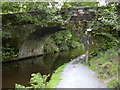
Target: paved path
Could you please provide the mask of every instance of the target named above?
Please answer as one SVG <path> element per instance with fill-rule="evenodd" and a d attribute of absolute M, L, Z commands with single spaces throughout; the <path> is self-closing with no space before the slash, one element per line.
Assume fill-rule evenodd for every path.
<path fill-rule="evenodd" d="M 84 56 L 84 55 L 75 59 L 69 63 L 67 64 L 62 73 L 62 75 L 61 80 L 57 86 L 57 88 L 106 88 L 106 84 L 102 83 L 102 81 L 101 81 L 97 78 L 95 76 L 95 72 L 91 70 L 86 66 L 82 64 L 79 63 L 80 59 L 85 57 Z"/>

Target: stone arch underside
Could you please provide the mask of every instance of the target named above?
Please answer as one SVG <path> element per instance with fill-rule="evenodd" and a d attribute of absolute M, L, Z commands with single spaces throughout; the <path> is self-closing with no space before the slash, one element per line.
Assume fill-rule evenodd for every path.
<path fill-rule="evenodd" d="M 56 32 L 66 30 L 65 28 L 56 27 L 52 27 L 50 28 L 46 28 L 39 30 L 37 30 L 29 35 L 26 39 L 21 46 L 21 48 L 19 50 L 19 58 L 32 56 L 39 55 L 44 53 L 44 47 L 45 41 L 49 36 L 50 35 Z M 88 47 L 87 38 L 83 36 L 83 35 L 79 33 L 74 30 L 71 31 L 75 34 L 76 34 L 84 46 L 86 50 L 87 49 L 90 48 Z"/>
<path fill-rule="evenodd" d="M 33 56 L 43 54 L 44 50 L 43 52 L 45 41 L 49 36 L 50 35 L 56 32 L 66 30 L 66 29 L 58 27 L 53 27 L 51 28 L 45 28 L 38 30 L 37 30 L 29 35 L 26 39 L 21 46 L 21 48 L 19 50 L 19 55 L 18 56 L 19 58 Z"/>

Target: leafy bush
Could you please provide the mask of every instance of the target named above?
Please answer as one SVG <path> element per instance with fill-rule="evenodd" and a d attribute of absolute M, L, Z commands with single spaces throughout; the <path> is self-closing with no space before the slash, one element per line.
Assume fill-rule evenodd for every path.
<path fill-rule="evenodd" d="M 5 60 L 9 60 L 13 58 L 16 58 L 18 55 L 18 38 L 13 38 L 11 35 L 10 31 L 7 31 L 3 30 L 2 33 L 2 58 L 3 56 L 2 60 L 4 61 Z"/>
<path fill-rule="evenodd" d="M 116 88 L 120 87 L 118 81 L 118 79 L 113 79 L 112 81 L 108 83 L 108 88 Z"/>
<path fill-rule="evenodd" d="M 55 88 L 61 79 L 60 78 L 62 74 L 62 71 L 66 65 L 65 63 L 64 65 L 63 65 L 59 67 L 58 68 L 52 75 L 52 76 L 49 82 L 47 82 L 47 77 L 48 79 L 49 75 L 43 75 L 43 76 L 39 73 L 34 74 L 36 73 L 31 74 L 32 78 L 31 77 L 29 84 L 30 82 L 31 86 L 27 86 L 27 87 L 20 84 L 15 84 L 15 88 L 19 88 L 17 89 L 22 88 Z"/>
<path fill-rule="evenodd" d="M 15 88 L 45 88 L 47 84 L 47 82 L 46 81 L 49 75 L 43 75 L 43 76 L 39 73 L 33 74 L 35 73 L 31 74 L 32 78 L 31 78 L 29 83 L 32 85 L 30 87 L 26 87 L 22 85 L 18 84 L 15 84 Z"/>
<path fill-rule="evenodd" d="M 112 48 L 114 46 L 118 46 L 120 44 L 119 39 L 120 41 L 119 37 L 120 29 L 119 18 L 120 16 L 118 14 L 116 4 L 112 3 L 109 3 L 108 6 L 99 8 L 97 14 L 96 20 L 93 20 L 92 24 L 90 25 L 93 30 L 92 31 L 92 35 L 96 37 L 99 36 L 101 38 L 100 46 L 102 50 L 106 50 Z M 104 43 L 101 44 L 101 42 L 102 42 Z"/>
<path fill-rule="evenodd" d="M 18 53 L 15 52 L 14 48 L 6 48 L 2 47 L 2 56 L 3 60 L 8 60 L 14 58 L 18 56 Z"/>
<path fill-rule="evenodd" d="M 46 41 L 45 45 L 44 46 L 44 53 L 59 52 L 59 48 L 55 43 L 53 39 L 49 37 Z"/>
<path fill-rule="evenodd" d="M 81 45 L 81 43 L 79 39 L 69 31 L 60 31 L 62 32 L 58 32 L 50 36 L 46 41 L 46 42 L 44 46 L 44 52 L 47 53 L 53 52 L 57 52 L 65 50 L 69 50 L 70 48 L 74 48 L 82 46 Z"/>

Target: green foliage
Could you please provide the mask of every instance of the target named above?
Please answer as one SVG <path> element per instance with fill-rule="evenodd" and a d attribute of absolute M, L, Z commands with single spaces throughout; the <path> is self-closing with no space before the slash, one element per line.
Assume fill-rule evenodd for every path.
<path fill-rule="evenodd" d="M 21 8 L 20 3 L 21 2 L 14 2 L 16 3 L 12 2 L 2 2 L 2 7 L 3 5 L 2 9 L 2 13 L 6 13 L 15 12 L 19 12 L 20 10 L 20 6 Z"/>
<path fill-rule="evenodd" d="M 6 39 L 11 38 L 11 33 L 10 32 L 2 31 L 2 38 Z"/>
<path fill-rule="evenodd" d="M 114 77 L 118 74 L 118 56 L 117 49 L 116 48 L 112 48 L 110 49 L 105 52 L 100 52 L 99 51 L 98 56 L 95 57 L 90 60 L 90 69 L 94 70 L 98 72 L 98 77 L 101 79 L 107 80 L 108 79 Z M 111 83 L 107 85 L 109 86 L 107 87 L 111 86 L 109 85 L 114 83 L 112 81 L 108 83 Z M 116 81 L 115 83 L 117 83 Z"/>
<path fill-rule="evenodd" d="M 44 9 L 48 10 L 46 9 L 49 4 L 48 2 L 2 2 L 2 7 L 3 5 L 2 9 L 3 13 L 2 11 L 3 14 L 13 13 L 24 12 L 35 11 Z M 54 7 L 55 3 L 55 2 L 53 2 L 52 4 Z"/>
<path fill-rule="evenodd" d="M 43 75 L 43 76 L 39 73 L 34 74 L 36 73 L 31 74 L 32 78 L 31 78 L 29 83 L 32 85 L 27 87 L 19 84 L 15 84 L 15 88 L 55 88 L 57 84 L 58 84 L 61 79 L 60 78 L 62 74 L 61 73 L 63 70 L 66 64 L 65 64 L 61 66 L 53 73 L 51 78 L 49 82 L 47 82 L 47 77 L 48 79 L 49 75 Z"/>
<path fill-rule="evenodd" d="M 6 14 L 13 14 L 13 19 L 14 19 L 13 21 L 15 20 L 15 22 L 8 21 L 10 22 L 8 22 L 3 24 L 4 26 L 8 26 L 14 24 L 12 23 L 16 24 L 31 23 L 38 25 L 42 27 L 47 27 L 52 26 L 58 24 L 56 25 L 61 25 L 61 26 L 68 22 L 69 18 L 70 20 L 71 15 L 68 15 L 70 14 L 64 16 L 64 17 L 60 15 L 61 9 L 61 8 L 78 7 L 94 7 L 98 6 L 98 2 L 63 2 L 63 5 L 58 2 L 30 2 L 24 1 L 26 2 L 2 2 L 2 15 L 4 16 Z M 34 12 L 38 14 L 34 15 L 30 14 L 31 11 L 31 13 Z M 20 13 L 22 14 L 17 14 Z"/>
<path fill-rule="evenodd" d="M 65 50 L 69 50 L 70 48 L 74 48 L 82 46 L 81 45 L 80 40 L 78 39 L 79 38 L 74 35 L 69 31 L 60 31 L 62 32 L 58 32 L 52 35 L 46 40 L 46 44 L 44 46 L 44 52 L 47 53 L 53 52 L 57 52 Z"/>
<path fill-rule="evenodd" d="M 31 74 L 32 78 L 31 78 L 29 83 L 32 85 L 30 87 L 26 87 L 22 85 L 19 84 L 15 84 L 15 88 L 45 88 L 47 83 L 46 81 L 49 75 L 43 75 L 43 76 L 39 73 L 33 74 L 35 73 Z"/>
<path fill-rule="evenodd" d="M 25 88 L 25 86 L 19 84 L 15 84 L 15 88 Z"/>
<path fill-rule="evenodd" d="M 33 88 L 40 88 L 38 87 L 43 88 L 45 87 L 47 78 L 49 75 L 48 76 L 44 75 L 43 76 L 39 73 L 35 74 L 30 75 L 33 77 L 30 79 L 30 82 Z"/>
<path fill-rule="evenodd" d="M 65 68 L 66 64 L 65 64 L 61 66 L 53 73 L 51 78 L 47 85 L 47 88 L 56 88 L 56 87 L 60 81 L 61 79 L 60 78 L 62 74 L 63 69 Z"/>
<path fill-rule="evenodd" d="M 4 61 L 5 60 L 9 60 L 18 56 L 18 53 L 15 52 L 14 48 L 8 48 L 2 47 L 2 60 Z"/>
<path fill-rule="evenodd" d="M 64 23 L 64 21 L 60 15 L 58 15 L 58 13 L 60 10 L 61 9 L 56 7 L 59 6 L 58 2 L 3 2 L 2 4 L 3 8 L 2 6 L 2 11 L 3 19 L 7 17 L 3 15 L 8 14 L 13 14 L 14 19 L 12 22 L 11 20 L 5 23 L 3 23 L 3 26 L 11 26 L 7 24 L 11 23 L 11 25 L 13 24 L 17 24 L 30 23 L 41 26 L 42 27 L 47 27 L 51 26 L 50 27 L 55 25 L 59 23 L 62 23 L 60 24 Z M 38 13 L 34 15 L 32 13 Z M 15 19 L 15 23 L 14 21 Z"/>
<path fill-rule="evenodd" d="M 112 81 L 108 83 L 108 88 L 115 88 L 119 87 L 118 80 L 119 79 L 113 79 Z"/>
<path fill-rule="evenodd" d="M 111 3 L 109 4 L 107 5 L 109 6 L 99 8 L 97 14 L 96 20 L 93 20 L 92 24 L 91 25 L 92 30 L 93 28 L 92 33 L 96 38 L 98 36 L 102 38 L 100 39 L 104 41 L 101 41 L 104 43 L 100 44 L 100 46 L 102 50 L 106 50 L 112 48 L 114 46 L 118 46 L 120 44 L 119 39 L 120 26 L 119 21 L 119 14 L 118 16 L 117 11 L 116 4 Z"/>
<path fill-rule="evenodd" d="M 46 41 L 46 44 L 44 46 L 44 53 L 59 52 L 59 48 L 55 43 L 53 39 L 49 37 Z"/>
<path fill-rule="evenodd" d="M 97 7 L 98 6 L 98 2 L 88 2 L 90 1 L 86 2 L 82 1 L 84 2 L 65 2 L 63 6 L 64 7 Z"/>
<path fill-rule="evenodd" d="M 2 43 L 3 41 L 2 46 L 3 44 L 2 49 L 2 58 L 3 56 L 2 60 L 4 61 L 5 60 L 9 60 L 13 58 L 16 58 L 18 55 L 18 39 L 16 38 L 12 38 L 11 33 L 10 32 L 2 31 Z"/>
<path fill-rule="evenodd" d="M 86 3 L 79 2 L 75 3 L 69 2 L 64 2 L 63 5 L 60 5 L 59 2 L 2 2 L 2 14 L 1 12 L 3 19 L 3 29 L 5 28 L 9 28 L 15 25 L 28 24 L 33 24 L 37 25 L 41 27 L 53 27 L 57 25 L 58 26 L 64 26 L 65 22 L 66 24 L 69 19 L 70 19 L 71 15 L 68 14 L 67 16 L 63 17 L 60 14 L 61 8 L 73 7 L 80 6 L 95 6 L 98 4 L 96 3 L 90 3 L 92 4 L 86 2 Z M 57 33 L 50 38 L 54 41 L 51 42 L 47 42 L 44 48 L 45 53 L 56 52 L 58 52 L 64 50 L 69 50 L 71 48 L 75 48 L 79 46 L 80 46 L 80 44 L 78 40 L 69 32 L 65 31 L 66 32 L 61 32 Z M 7 39 L 11 38 L 10 33 L 4 31 L 3 34 L 3 38 L 7 40 Z M 15 52 L 15 54 L 17 54 L 16 49 L 16 47 L 9 47 L 5 45 L 4 47 L 7 48 L 14 48 Z M 8 57 L 6 55 L 10 56 L 9 55 L 11 54 L 7 54 L 2 56 Z M 4 48 L 3 53 L 6 52 Z M 60 8 L 56 7 L 58 6 L 62 7 Z M 12 46 L 11 43 L 8 44 Z M 34 15 L 32 14 L 37 13 Z M 8 14 L 8 16 L 5 15 Z M 11 42 L 12 41 L 7 41 L 10 42 Z M 47 40 L 49 41 L 49 39 Z M 9 16 L 10 15 L 12 16 Z M 10 18 L 12 19 L 9 19 Z"/>
<path fill-rule="evenodd" d="M 70 40 L 69 42 L 68 40 L 69 47 L 72 48 L 80 47 L 80 42 L 74 40 Z"/>

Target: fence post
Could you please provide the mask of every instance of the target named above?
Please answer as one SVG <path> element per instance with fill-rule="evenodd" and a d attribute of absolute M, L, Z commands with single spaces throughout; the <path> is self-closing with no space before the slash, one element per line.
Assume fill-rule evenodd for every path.
<path fill-rule="evenodd" d="M 118 81 L 119 86 L 120 84 L 120 75 L 119 77 L 120 73 L 120 47 L 118 50 L 118 76 L 117 74 Z"/>
<path fill-rule="evenodd" d="M 87 49 L 86 54 L 86 62 L 88 65 L 89 55 L 89 51 Z"/>

